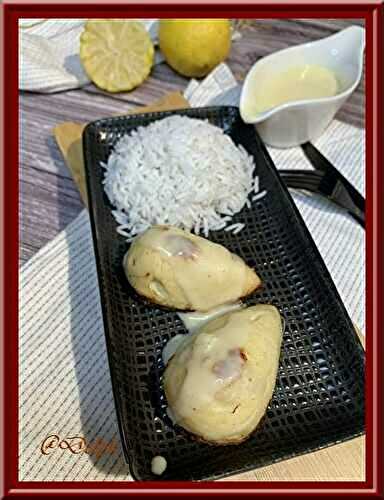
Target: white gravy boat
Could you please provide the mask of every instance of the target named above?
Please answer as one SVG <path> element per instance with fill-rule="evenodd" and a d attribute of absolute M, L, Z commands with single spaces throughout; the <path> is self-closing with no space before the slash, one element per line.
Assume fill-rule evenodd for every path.
<path fill-rule="evenodd" d="M 269 145 L 283 148 L 295 146 L 314 139 L 322 134 L 346 99 L 350 96 L 357 86 L 362 76 L 365 41 L 365 30 L 357 26 L 352 26 L 326 38 L 316 41 L 292 47 L 274 53 L 256 62 L 249 72 L 244 82 L 240 99 L 240 113 L 244 121 L 255 125 L 262 139 Z M 337 77 L 340 88 L 336 95 L 329 97 L 307 100 L 291 101 L 271 108 L 261 113 L 252 113 L 246 105 L 247 99 L 251 98 L 251 86 L 261 82 L 268 81 L 272 76 L 283 72 L 290 67 L 311 64 L 325 67 L 333 71 Z"/>

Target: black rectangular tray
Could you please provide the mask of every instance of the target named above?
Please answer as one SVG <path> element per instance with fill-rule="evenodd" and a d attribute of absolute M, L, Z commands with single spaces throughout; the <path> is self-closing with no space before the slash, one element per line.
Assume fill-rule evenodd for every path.
<path fill-rule="evenodd" d="M 83 141 L 90 211 L 108 354 L 115 402 L 124 453 L 133 477 L 138 480 L 191 480 L 214 479 L 265 465 L 352 438 L 364 432 L 364 352 L 349 317 L 320 255 L 290 195 L 253 126 L 242 123 L 237 107 L 210 107 L 168 112 L 151 113 L 104 119 L 88 124 L 83 135 Z M 143 302 L 133 294 L 122 271 L 122 258 L 129 245 L 117 233 L 110 205 L 102 186 L 103 170 L 99 162 L 105 162 L 118 138 L 136 128 L 173 114 L 178 114 L 204 119 L 220 127 L 254 156 L 261 189 L 267 189 L 267 195 L 239 213 L 232 222 L 243 222 L 247 225 L 237 236 L 224 231 L 211 232 L 210 239 L 225 246 L 242 257 L 262 278 L 264 287 L 246 299 L 247 304 L 270 303 L 278 307 L 285 321 L 282 351 L 276 387 L 265 417 L 250 439 L 240 445 L 217 447 L 195 441 L 170 421 L 166 414 L 166 402 L 162 386 L 163 364 L 161 354 L 163 347 L 171 337 L 187 331 L 176 313 L 151 306 Z M 161 477 L 151 474 L 151 460 L 156 454 L 166 457 L 168 467 Z"/>

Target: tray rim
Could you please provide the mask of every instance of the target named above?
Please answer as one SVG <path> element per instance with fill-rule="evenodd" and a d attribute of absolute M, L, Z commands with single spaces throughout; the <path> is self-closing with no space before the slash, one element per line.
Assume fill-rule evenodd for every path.
<path fill-rule="evenodd" d="M 102 287 L 100 277 L 102 273 L 100 256 L 98 250 L 98 241 L 96 223 L 94 215 L 94 203 L 91 182 L 91 170 L 92 166 L 88 164 L 89 135 L 92 129 L 96 130 L 106 124 L 117 122 L 128 122 L 143 118 L 150 123 L 158 119 L 174 115 L 192 115 L 196 112 L 214 112 L 227 111 L 233 114 L 234 121 L 241 119 L 239 108 L 235 106 L 203 106 L 199 107 L 182 108 L 175 110 L 145 112 L 101 118 L 88 123 L 82 133 L 82 142 L 90 220 L 92 232 L 93 249 L 96 263 L 98 286 L 103 320 L 104 332 L 115 410 L 124 457 L 129 467 L 129 471 L 134 481 L 149 481 L 140 477 L 133 468 L 133 459 L 134 453 L 131 446 L 123 428 L 121 407 L 117 395 L 118 391 L 113 373 L 113 365 L 110 333 L 107 324 L 107 314 L 106 306 L 102 298 Z M 325 263 L 309 230 L 286 185 L 282 179 L 263 141 L 255 130 L 254 139 L 263 157 L 275 179 L 279 184 L 287 202 L 291 205 L 295 218 L 295 224 L 304 233 L 304 237 L 310 246 L 315 259 L 322 268 L 330 284 L 333 294 L 342 310 L 346 320 L 350 326 L 349 330 L 357 342 L 357 348 L 363 363 L 365 366 L 365 351 L 358 334 L 341 298 Z M 252 465 L 241 467 L 234 471 L 227 471 L 213 476 L 190 480 L 184 482 L 201 482 L 214 481 L 237 474 L 243 473 L 309 453 L 330 447 L 350 440 L 365 434 L 365 423 L 362 428 L 348 436 L 321 444 L 308 447 L 303 451 L 287 453 L 282 456 L 269 460 L 260 467 Z M 364 390 L 366 390 L 366 379 L 364 379 Z M 243 123 L 248 127 L 253 126 Z M 170 482 L 179 481 L 175 479 Z"/>

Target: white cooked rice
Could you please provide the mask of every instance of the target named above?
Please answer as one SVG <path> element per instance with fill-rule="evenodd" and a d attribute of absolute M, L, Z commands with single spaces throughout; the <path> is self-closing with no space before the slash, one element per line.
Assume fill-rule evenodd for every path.
<path fill-rule="evenodd" d="M 119 226 L 118 233 L 126 237 L 128 241 L 154 224 L 169 224 L 209 236 L 209 231 L 227 228 L 234 214 L 240 211 L 247 202 L 248 194 L 256 192 L 255 187 L 258 179 L 253 180 L 254 160 L 241 146 L 237 147 L 228 135 L 224 134 L 223 130 L 205 121 L 176 115 L 162 119 L 122 137 L 117 143 L 106 164 L 102 164 L 105 169 L 104 188 L 110 201 L 115 208 L 112 212 Z M 244 224 L 234 224 L 232 228 L 237 232 L 244 228 Z"/>
<path fill-rule="evenodd" d="M 252 202 L 258 201 L 259 200 L 263 198 L 267 193 L 267 191 L 265 190 L 263 190 L 252 197 Z"/>

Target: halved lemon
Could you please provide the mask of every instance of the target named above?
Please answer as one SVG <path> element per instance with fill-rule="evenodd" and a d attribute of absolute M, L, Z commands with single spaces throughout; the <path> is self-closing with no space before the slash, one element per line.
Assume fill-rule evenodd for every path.
<path fill-rule="evenodd" d="M 141 22 L 126 20 L 112 20 L 99 19 L 87 21 L 80 38 L 80 58 L 86 72 L 91 80 L 99 87 L 110 92 L 117 92 L 128 91 L 141 84 L 148 76 L 152 68 L 154 57 L 154 47 L 149 35 Z"/>

